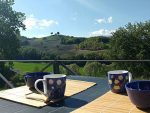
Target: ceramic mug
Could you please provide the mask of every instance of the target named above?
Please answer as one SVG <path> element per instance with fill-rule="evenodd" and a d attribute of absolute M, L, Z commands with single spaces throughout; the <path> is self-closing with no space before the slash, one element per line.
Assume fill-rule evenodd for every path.
<path fill-rule="evenodd" d="M 64 97 L 65 90 L 66 86 L 66 75 L 60 74 L 53 74 L 49 75 L 46 75 L 42 78 L 44 79 L 40 79 L 36 80 L 36 81 L 34 85 L 36 90 L 40 93 L 46 96 L 47 98 L 46 102 L 47 100 L 47 102 L 54 99 L 59 99 Z M 43 86 L 44 92 L 42 92 L 42 91 L 38 89 L 37 84 L 41 81 L 43 82 Z"/>
<path fill-rule="evenodd" d="M 125 85 L 127 82 L 131 82 L 132 78 L 132 75 L 129 71 L 125 70 L 113 70 L 115 71 L 110 71 L 106 74 L 108 74 L 108 80 L 109 86 L 112 92 L 117 93 L 122 93 L 126 91 L 125 89 Z"/>
<path fill-rule="evenodd" d="M 34 85 L 35 81 L 39 79 L 43 79 L 44 74 L 45 75 L 52 74 L 49 72 L 32 72 L 34 73 L 29 73 L 25 74 L 24 78 L 25 80 L 26 85 L 30 88 L 28 89 L 34 89 L 35 88 Z M 39 89 L 43 89 L 43 84 L 41 83 L 39 83 L 38 86 Z"/>

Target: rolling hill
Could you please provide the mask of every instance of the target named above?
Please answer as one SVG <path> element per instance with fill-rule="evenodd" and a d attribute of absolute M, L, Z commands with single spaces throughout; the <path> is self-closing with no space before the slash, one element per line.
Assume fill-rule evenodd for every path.
<path fill-rule="evenodd" d="M 77 37 L 69 36 L 54 34 L 56 35 L 46 36 L 48 37 L 36 38 L 29 38 L 22 36 L 20 39 L 20 43 L 22 47 L 29 47 L 34 48 L 41 52 L 45 52 L 50 54 L 54 54 L 58 56 L 62 59 L 69 58 L 71 58 L 78 55 L 79 54 L 85 54 L 93 52 L 98 52 L 103 50 L 84 50 L 80 49 L 78 45 L 81 43 L 85 44 L 83 42 L 89 38 Z M 97 37 L 93 37 L 91 38 L 95 38 Z M 93 45 L 88 45 L 91 46 Z M 105 38 L 104 36 L 103 38 Z"/>

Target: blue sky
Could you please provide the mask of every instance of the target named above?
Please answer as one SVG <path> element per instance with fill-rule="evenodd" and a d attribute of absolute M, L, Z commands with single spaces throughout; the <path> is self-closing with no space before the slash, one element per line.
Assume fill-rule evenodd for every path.
<path fill-rule="evenodd" d="M 15 0 L 15 5 L 13 6 L 14 10 L 23 12 L 26 16 L 26 21 L 25 19 L 24 23 L 26 26 L 26 31 L 21 31 L 21 35 L 26 36 L 30 38 L 33 37 L 37 37 L 48 36 L 52 32 L 54 33 L 59 32 L 64 35 L 76 36 L 81 37 L 85 37 L 96 36 L 100 35 L 107 36 L 111 35 L 111 32 L 114 32 L 117 28 L 125 26 L 129 22 L 133 23 L 138 22 L 144 22 L 148 20 L 150 20 L 150 12 L 149 14 L 150 8 L 150 0 Z"/>

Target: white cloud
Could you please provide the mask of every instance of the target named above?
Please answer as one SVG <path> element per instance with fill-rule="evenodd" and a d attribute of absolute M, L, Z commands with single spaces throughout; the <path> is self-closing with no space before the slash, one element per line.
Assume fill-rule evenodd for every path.
<path fill-rule="evenodd" d="M 96 21 L 101 24 L 102 23 L 106 23 L 106 20 L 104 19 L 97 19 Z"/>
<path fill-rule="evenodd" d="M 25 24 L 27 29 L 31 29 L 36 28 L 43 29 L 47 27 L 49 27 L 53 25 L 58 25 L 58 22 L 54 20 L 41 19 L 41 20 L 34 17 L 34 15 L 30 15 L 30 16 L 26 18 L 26 19 L 23 23 Z"/>
<path fill-rule="evenodd" d="M 99 30 L 91 32 L 90 35 L 91 36 L 111 36 L 112 34 L 110 33 L 115 32 L 115 30 L 111 30 L 103 29 L 99 29 Z"/>
<path fill-rule="evenodd" d="M 112 17 L 109 17 L 107 20 L 108 23 L 112 23 Z"/>
<path fill-rule="evenodd" d="M 38 20 L 38 25 L 44 27 L 48 27 L 52 25 L 58 25 L 58 22 L 53 20 L 49 20 L 43 19 L 42 20 Z"/>
<path fill-rule="evenodd" d="M 96 20 L 99 24 L 106 23 L 112 23 L 112 17 L 111 16 L 106 19 L 104 18 L 96 19 Z"/>
<path fill-rule="evenodd" d="M 33 17 L 35 16 L 31 15 L 27 18 L 26 17 L 26 21 L 25 19 L 23 23 L 26 25 L 27 30 L 28 29 L 32 29 L 32 27 L 36 26 L 37 19 Z"/>
<path fill-rule="evenodd" d="M 49 36 L 49 34 L 40 34 L 36 36 L 36 38 L 40 38 Z"/>

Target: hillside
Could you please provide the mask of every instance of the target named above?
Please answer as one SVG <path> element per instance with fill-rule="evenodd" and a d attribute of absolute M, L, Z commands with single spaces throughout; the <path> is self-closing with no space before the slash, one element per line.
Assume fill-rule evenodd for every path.
<path fill-rule="evenodd" d="M 51 54 L 58 56 L 62 59 L 66 59 L 64 58 L 70 59 L 75 56 L 77 56 L 81 54 L 85 54 L 102 51 L 102 49 L 100 50 L 95 49 L 95 50 L 89 48 L 93 48 L 92 47 L 91 43 L 93 43 L 93 39 L 95 39 L 98 37 L 91 37 L 91 39 L 89 38 L 77 37 L 61 35 L 55 35 L 57 34 L 41 38 L 27 38 L 22 36 L 20 40 L 21 46 L 23 47 L 27 47 L 34 48 L 40 52 L 44 52 L 53 55 Z M 88 45 L 87 51 L 86 48 L 82 49 L 83 48 L 79 48 L 84 46 L 85 43 L 87 48 Z M 96 44 L 92 45 L 95 46 L 95 45 Z M 89 43 L 90 45 L 87 44 Z M 97 48 L 99 48 L 98 46 Z"/>

